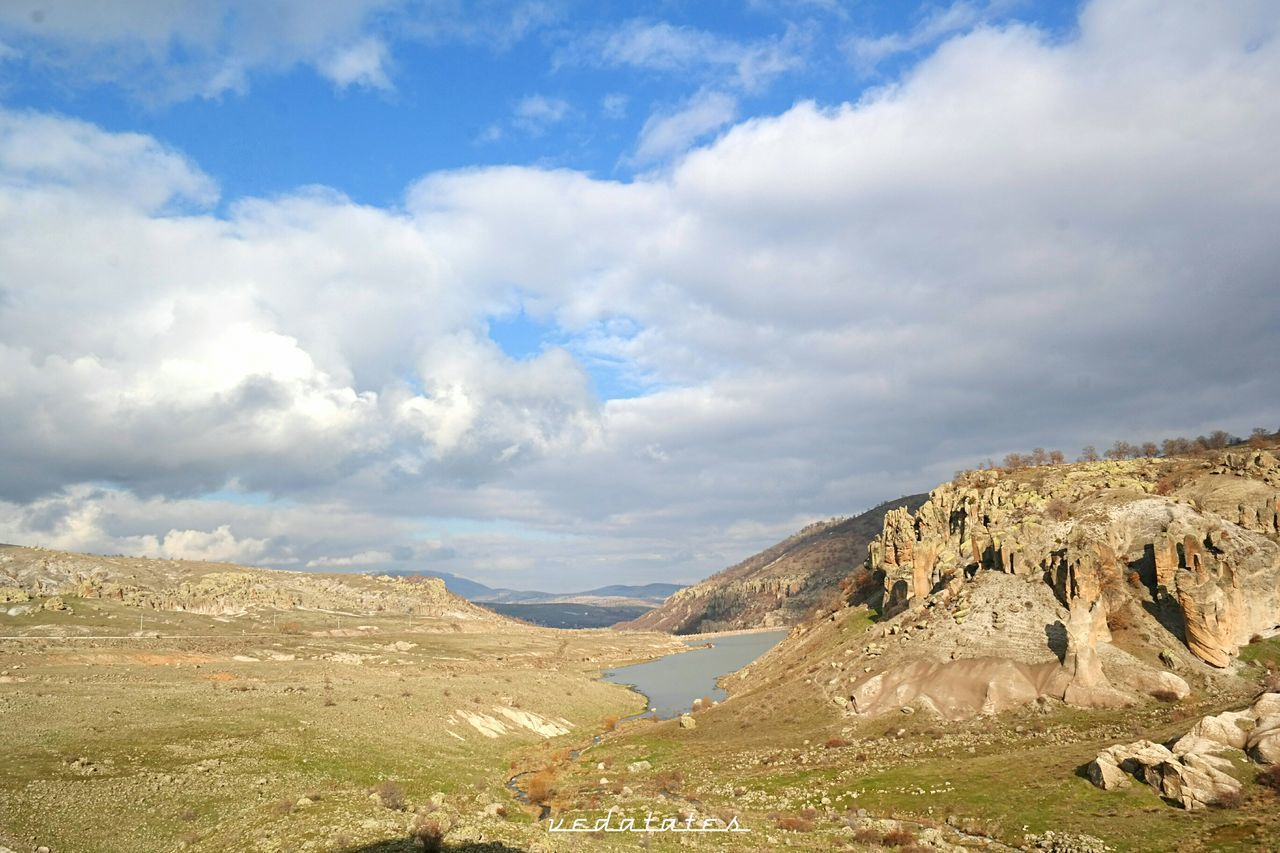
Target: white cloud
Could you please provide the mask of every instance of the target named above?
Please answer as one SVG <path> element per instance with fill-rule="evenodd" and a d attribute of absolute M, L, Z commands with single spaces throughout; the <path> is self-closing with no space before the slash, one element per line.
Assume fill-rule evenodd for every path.
<path fill-rule="evenodd" d="M 570 105 L 565 99 L 538 94 L 523 97 L 515 106 L 513 122 L 516 126 L 529 133 L 536 135 L 541 134 L 549 127 L 562 121 L 570 112 Z"/>
<path fill-rule="evenodd" d="M 956 0 L 950 6 L 931 8 L 909 32 L 888 34 L 879 36 L 856 36 L 848 39 L 846 46 L 853 61 L 862 73 L 870 73 L 881 62 L 894 56 L 915 51 L 936 44 L 941 40 L 993 20 L 1012 5 L 1008 0 L 991 0 L 983 5 L 967 0 Z"/>
<path fill-rule="evenodd" d="M 108 83 L 120 86 L 145 102 L 171 102 L 246 92 L 255 73 L 281 73 L 299 66 L 310 68 L 342 89 L 352 86 L 381 90 L 393 89 L 390 44 L 406 40 L 430 43 L 463 42 L 504 50 L 558 18 L 555 4 L 537 0 L 526 2 L 437 3 L 418 0 L 345 0 L 336 3 L 311 0 L 216 0 L 157 3 L 150 0 L 116 0 L 110 3 L 87 3 L 76 0 L 43 0 L 34 14 L 29 4 L 0 3 L 0 44 L 36 68 L 56 73 L 75 83 Z M 11 57 L 0 49 L 0 61 Z"/>
<path fill-rule="evenodd" d="M 694 143 L 733 121 L 737 112 L 737 99 L 722 92 L 706 91 L 697 94 L 673 111 L 653 113 L 646 121 L 641 131 L 633 159 L 640 163 L 651 163 L 685 151 Z"/>
<path fill-rule="evenodd" d="M 8 185 L 20 187 L 62 188 L 83 196 L 92 195 L 99 201 L 137 205 L 150 211 L 177 199 L 205 206 L 216 201 L 218 192 L 215 183 L 184 156 L 161 145 L 153 138 L 139 134 L 106 133 L 88 122 L 36 113 L 0 111 L 0 171 Z"/>
<path fill-rule="evenodd" d="M 626 23 L 610 32 L 578 39 L 582 47 L 561 54 L 560 62 L 636 68 L 672 74 L 696 72 L 708 74 L 720 86 L 732 85 L 750 91 L 758 91 L 782 74 L 797 70 L 803 66 L 808 36 L 803 30 L 791 27 L 780 36 L 752 41 L 740 41 L 704 30 L 636 19 Z"/>
<path fill-rule="evenodd" d="M 6 139 L 40 140 L 41 152 L 0 142 L 0 538 L 87 549 L 259 553 L 258 561 L 292 566 L 378 551 L 511 585 L 532 564 L 554 585 L 588 587 L 608 570 L 630 578 L 695 576 L 724 566 L 805 519 L 852 511 L 944 479 L 957 467 L 1016 448 L 1095 445 L 1224 427 L 1239 432 L 1280 421 L 1274 278 L 1280 255 L 1270 224 L 1280 219 L 1280 173 L 1269 143 L 1280 134 L 1280 41 L 1267 5 L 1196 6 L 1117 0 L 1087 5 L 1076 38 L 1057 41 L 1027 27 L 985 27 L 949 40 L 898 83 L 852 105 L 798 104 L 780 115 L 743 122 L 662 170 L 624 184 L 567 171 L 506 167 L 428 174 L 407 191 L 402 210 L 377 210 L 321 190 L 235 203 L 225 218 L 173 209 L 172 201 L 211 197 L 200 171 L 147 137 L 111 134 L 71 120 L 20 112 L 0 113 Z M 517 303 L 552 326 L 560 346 L 519 361 L 486 338 L 487 317 L 509 314 Z M 600 401 L 590 391 L 592 358 L 646 378 L 638 397 Z M 193 498 L 231 485 L 291 501 L 262 507 Z M 424 529 L 427 518 L 468 520 L 485 530 Z"/>
<path fill-rule="evenodd" d="M 354 85 L 373 89 L 390 90 L 393 86 L 387 73 L 388 51 L 386 44 L 378 38 L 366 37 L 339 50 L 329 59 L 321 62 L 319 66 L 321 73 L 340 87 L 344 88 Z"/>
<path fill-rule="evenodd" d="M 627 95 L 620 93 L 612 93 L 603 97 L 601 101 L 601 114 L 606 118 L 614 120 L 624 118 L 627 112 L 628 103 L 629 99 Z"/>

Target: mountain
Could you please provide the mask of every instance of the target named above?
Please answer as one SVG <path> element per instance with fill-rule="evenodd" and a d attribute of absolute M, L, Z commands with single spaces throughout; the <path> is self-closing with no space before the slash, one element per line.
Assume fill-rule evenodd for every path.
<path fill-rule="evenodd" d="M 443 580 L 447 589 L 455 594 L 477 603 L 542 604 L 580 604 L 601 607 L 651 607 L 661 603 L 672 594 L 684 588 L 681 584 L 653 583 L 641 585 L 610 585 L 581 592 L 562 593 L 494 588 L 472 580 L 444 572 L 429 570 L 398 570 L 388 574 L 403 577 L 435 577 Z"/>
<path fill-rule="evenodd" d="M 681 634 L 797 624 L 825 599 L 839 592 L 839 583 L 866 560 L 868 543 L 880 532 L 882 520 L 889 511 L 901 508 L 914 509 L 924 502 L 926 495 L 914 495 L 887 502 L 855 517 L 813 523 L 780 543 L 674 594 L 660 606 L 634 620 L 616 627 L 639 630 L 658 630 Z"/>

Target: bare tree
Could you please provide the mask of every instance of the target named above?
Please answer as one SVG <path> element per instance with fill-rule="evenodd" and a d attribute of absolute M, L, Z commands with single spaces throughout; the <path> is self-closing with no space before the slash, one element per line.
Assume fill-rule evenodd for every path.
<path fill-rule="evenodd" d="M 1049 464 L 1054 465 L 1059 465 L 1064 463 L 1065 459 L 1063 452 L 1059 450 L 1054 450 L 1049 452 Z"/>
<path fill-rule="evenodd" d="M 1142 455 L 1148 458 L 1153 458 L 1159 455 L 1159 450 L 1156 444 L 1150 440 L 1141 444 L 1141 451 Z"/>
<path fill-rule="evenodd" d="M 1140 454 L 1139 448 L 1126 441 L 1117 440 L 1105 453 L 1106 458 L 1114 460 L 1121 460 L 1135 458 Z"/>
<path fill-rule="evenodd" d="M 1048 460 L 1048 455 L 1044 448 L 1038 447 L 1033 449 L 1030 455 L 1031 465 L 1040 466 L 1047 464 Z"/>
<path fill-rule="evenodd" d="M 1084 447 L 1078 461 L 1085 462 L 1096 462 L 1100 458 L 1097 451 L 1094 446 L 1089 445 Z"/>
<path fill-rule="evenodd" d="M 1233 437 L 1227 432 L 1223 430 L 1215 430 L 1208 436 L 1208 444 L 1211 449 L 1220 449 L 1224 448 L 1233 442 Z"/>

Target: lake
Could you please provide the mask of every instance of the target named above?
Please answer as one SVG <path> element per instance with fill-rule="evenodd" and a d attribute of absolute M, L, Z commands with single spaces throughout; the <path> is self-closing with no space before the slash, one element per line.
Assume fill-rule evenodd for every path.
<path fill-rule="evenodd" d="M 669 655 L 655 660 L 604 671 L 603 676 L 606 681 L 631 686 L 648 698 L 650 707 L 662 718 L 673 717 L 690 710 L 695 700 L 707 696 L 718 701 L 725 699 L 727 693 L 716 685 L 717 679 L 749 664 L 778 643 L 788 632 L 787 628 L 763 632 L 706 638 L 694 636 L 684 640 L 693 647 L 712 642 L 712 648 L 696 648 L 691 651 Z"/>

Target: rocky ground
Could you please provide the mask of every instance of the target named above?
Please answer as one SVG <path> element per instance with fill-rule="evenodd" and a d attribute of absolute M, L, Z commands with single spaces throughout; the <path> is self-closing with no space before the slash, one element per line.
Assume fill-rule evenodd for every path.
<path fill-rule="evenodd" d="M 139 595 L 193 607 L 180 590 L 160 588 L 152 573 L 163 570 L 194 587 L 179 564 L 130 566 L 139 576 L 134 598 L 77 596 L 68 584 L 102 566 L 103 558 L 9 548 L 9 584 L 0 627 L 0 846 L 16 851 L 259 850 L 415 850 L 408 836 L 425 822 L 439 826 L 457 849 L 528 849 L 546 844 L 547 832 L 535 822 L 538 809 L 520 805 L 504 787 L 512 762 L 558 749 L 602 728 L 605 717 L 631 714 L 644 706 L 642 697 L 596 679 L 600 669 L 665 653 L 683 645 L 663 635 L 538 629 L 510 622 L 429 587 L 355 578 L 356 595 L 333 591 L 333 579 L 249 571 L 248 597 L 228 593 L 222 577 L 206 583 L 193 600 L 209 604 L 208 586 L 216 587 L 219 604 L 205 613 L 138 606 Z M 263 605 L 285 589 L 298 596 L 327 596 L 341 608 L 283 609 Z M 222 574 L 230 569 L 198 566 L 194 575 Z"/>
<path fill-rule="evenodd" d="M 1275 766 L 1275 700 L 1263 692 L 1280 688 L 1280 467 L 1272 448 L 1238 448 L 1223 453 L 971 473 L 937 489 L 917 512 L 889 511 L 865 569 L 845 585 L 854 600 L 795 628 L 786 641 L 726 682 L 733 695 L 724 704 L 694 715 L 694 724 L 636 724 L 608 738 L 587 758 L 558 767 L 563 807 L 571 811 L 620 809 L 738 816 L 767 848 L 984 847 L 1061 850 L 1280 850 L 1280 796 L 1264 775 Z M 1100 760 L 1110 768 L 1105 786 L 1089 780 Z M 695 843 L 709 847 L 732 842 L 706 837 Z M 1216 725 L 1224 713 L 1239 729 Z"/>
<path fill-rule="evenodd" d="M 652 633 L 550 631 L 516 624 L 450 596 L 435 584 L 81 557 L 18 549 L 0 551 L 0 704 L 0 844 L 15 850 L 219 849 L 392 851 L 431 848 L 493 850 L 1027 849 L 1052 851 L 1280 849 L 1280 491 L 1280 465 L 1272 448 L 1235 448 L 1225 453 L 969 473 L 934 491 L 916 511 L 889 510 L 863 567 L 850 570 L 842 593 L 757 661 L 725 680 L 730 699 L 674 720 L 616 720 L 642 708 L 641 697 L 597 680 L 599 669 L 673 650 L 675 639 Z M 592 821 L 646 820 L 741 832 L 631 834 L 593 829 Z M 542 819 L 583 822 L 584 833 L 552 833 Z"/>

